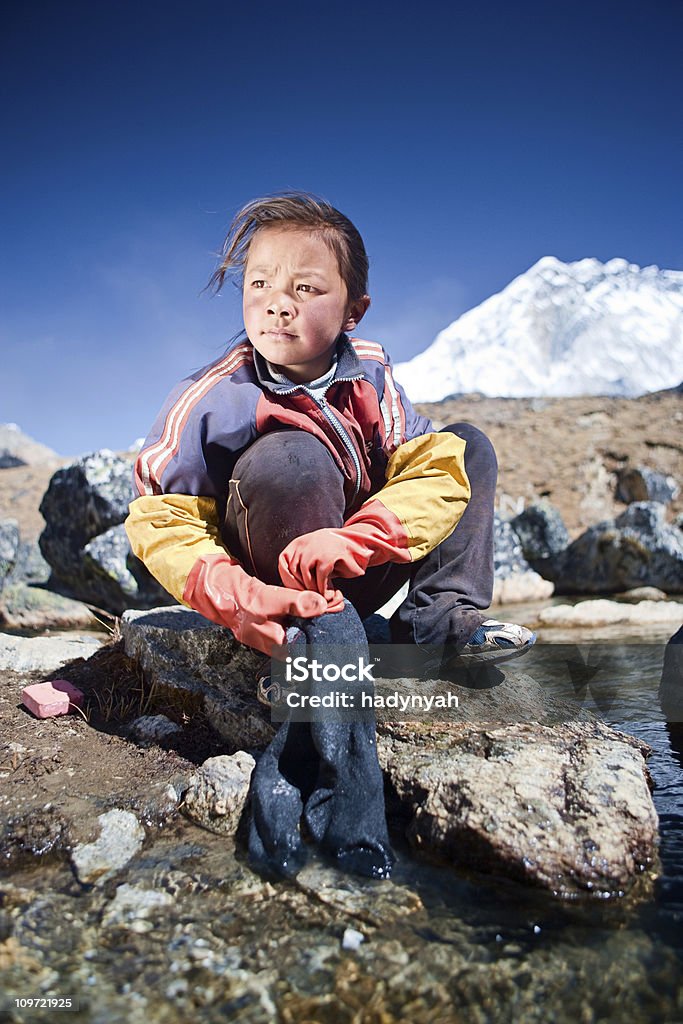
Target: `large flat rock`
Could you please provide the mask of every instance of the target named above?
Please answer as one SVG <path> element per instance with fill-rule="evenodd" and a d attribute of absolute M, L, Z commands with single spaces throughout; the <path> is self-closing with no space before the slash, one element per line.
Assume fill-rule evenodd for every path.
<path fill-rule="evenodd" d="M 654 865 L 659 821 L 651 798 L 645 759 L 647 746 L 596 721 L 549 726 L 519 723 L 488 729 L 468 726 L 422 731 L 397 727 L 378 739 L 379 758 L 389 784 L 390 804 L 406 821 L 407 836 L 415 849 L 436 853 L 455 864 L 486 872 L 499 873 L 541 886 L 564 898 L 592 892 L 606 897 L 624 893 L 638 877 Z"/>
<path fill-rule="evenodd" d="M 623 893 L 652 868 L 656 860 L 658 821 L 650 793 L 646 745 L 608 727 L 577 707 L 560 701 L 526 673 L 521 659 L 478 680 L 470 675 L 463 686 L 454 678 L 434 681 L 399 679 L 378 681 L 376 694 L 455 692 L 461 704 L 449 721 L 440 721 L 415 713 L 412 721 L 392 721 L 386 708 L 378 717 L 378 750 L 392 810 L 402 822 L 413 848 L 457 866 L 505 875 L 544 888 L 560 896 Z M 180 688 L 194 693 L 231 749 L 262 750 L 274 734 L 268 711 L 255 698 L 254 670 L 261 656 L 236 642 L 230 632 L 179 606 L 144 612 L 126 612 L 121 623 L 126 653 L 139 661 L 149 681 L 160 687 Z"/>

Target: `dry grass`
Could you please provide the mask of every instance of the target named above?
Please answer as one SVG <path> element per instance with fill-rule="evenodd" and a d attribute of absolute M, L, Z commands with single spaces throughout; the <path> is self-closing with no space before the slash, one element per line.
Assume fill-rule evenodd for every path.
<path fill-rule="evenodd" d="M 75 663 L 69 667 L 69 679 L 85 693 L 84 717 L 90 722 L 93 711 L 102 722 L 121 724 L 145 715 L 164 714 L 181 725 L 204 718 L 203 701 L 199 695 L 154 682 L 147 681 L 138 662 L 127 656 L 123 648 L 119 619 L 115 617 L 110 625 L 103 623 L 111 637 L 87 662 Z"/>

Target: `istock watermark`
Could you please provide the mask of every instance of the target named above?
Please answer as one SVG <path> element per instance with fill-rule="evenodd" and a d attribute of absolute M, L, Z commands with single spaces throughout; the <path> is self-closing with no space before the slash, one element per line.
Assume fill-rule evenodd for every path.
<path fill-rule="evenodd" d="M 316 658 L 310 658 L 304 654 L 295 657 L 289 656 L 285 659 L 285 681 L 289 684 L 295 683 L 320 682 L 365 682 L 374 683 L 373 670 L 374 666 L 361 655 L 356 662 L 339 664 L 326 660 L 320 661 Z"/>
<path fill-rule="evenodd" d="M 358 646 L 338 645 L 293 646 L 280 648 L 271 663 L 272 720 L 320 721 L 332 717 L 340 720 L 419 721 L 427 718 L 448 722 L 491 725 L 536 722 L 549 724 L 597 717 L 610 724 L 627 725 L 629 721 L 678 723 L 683 728 L 683 645 L 603 643 L 572 644 L 538 644 L 522 657 L 505 662 L 467 661 L 449 646 L 383 645 Z"/>

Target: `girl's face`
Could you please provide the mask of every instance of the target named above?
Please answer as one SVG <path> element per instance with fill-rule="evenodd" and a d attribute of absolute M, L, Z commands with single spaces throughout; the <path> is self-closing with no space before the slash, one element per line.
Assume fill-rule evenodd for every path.
<path fill-rule="evenodd" d="M 291 380 L 297 383 L 309 382 L 324 374 L 331 364 L 336 341 L 342 331 L 353 331 L 371 302 L 367 296 L 353 303 L 349 303 L 346 285 L 341 276 L 336 257 L 319 234 L 302 227 L 286 225 L 260 228 L 251 240 L 244 276 L 243 297 L 243 318 L 248 338 L 258 352 Z"/>

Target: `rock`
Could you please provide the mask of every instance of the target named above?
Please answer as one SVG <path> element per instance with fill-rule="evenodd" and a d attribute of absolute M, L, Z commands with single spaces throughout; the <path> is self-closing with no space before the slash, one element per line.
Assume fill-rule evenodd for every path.
<path fill-rule="evenodd" d="M 536 620 L 539 625 L 558 627 L 573 627 L 580 628 L 606 626 L 618 623 L 644 625 L 677 625 L 683 618 L 683 605 L 676 602 L 644 601 L 634 604 L 601 599 L 584 601 L 574 605 L 557 605 L 539 610 Z"/>
<path fill-rule="evenodd" d="M 12 519 L 0 520 L 0 590 L 2 590 L 5 580 L 11 573 L 15 565 L 18 553 L 20 539 L 18 523 Z"/>
<path fill-rule="evenodd" d="M 662 591 L 655 587 L 644 586 L 646 587 L 639 587 L 619 593 L 615 595 L 618 600 L 633 603 L 637 603 L 643 601 L 668 601 L 668 595 Z"/>
<path fill-rule="evenodd" d="M 591 893 L 606 896 L 622 894 L 655 859 L 658 821 L 651 798 L 644 758 L 646 746 L 599 723 L 567 723 L 558 726 L 520 724 L 430 737 L 428 745 L 379 739 L 380 761 L 389 781 L 389 806 L 408 820 L 407 835 L 413 846 L 479 871 L 496 872 L 544 887 L 562 898 Z"/>
<path fill-rule="evenodd" d="M 41 587 L 31 586 L 22 582 L 7 584 L 0 594 L 0 626 L 7 629 L 41 631 L 53 629 L 84 629 L 96 627 L 97 623 L 93 612 L 84 604 Z"/>
<path fill-rule="evenodd" d="M 647 783 L 645 745 L 609 729 L 573 701 L 572 676 L 561 683 L 566 702 L 553 695 L 545 677 L 541 686 L 522 665 L 526 659 L 437 680 L 382 679 L 375 688 L 378 694 L 399 691 L 427 696 L 453 690 L 459 697 L 459 706 L 444 723 L 413 712 L 411 721 L 395 722 L 396 710 L 378 715 L 378 748 L 392 798 L 390 810 L 407 822 L 409 837 L 417 848 L 454 863 L 523 879 L 564 896 L 593 892 L 610 893 L 626 890 L 653 858 L 657 821 Z M 201 698 L 213 725 L 237 748 L 264 748 L 274 733 L 266 711 L 254 698 L 253 668 L 261 658 L 235 642 L 229 632 L 180 607 L 149 612 L 127 612 L 121 624 L 127 654 L 138 659 L 157 686 L 184 687 Z M 235 815 L 225 831 L 232 831 L 248 786 L 248 767 L 238 766 L 236 783 L 230 758 L 210 758 L 218 770 L 193 782 L 188 806 L 201 807 L 202 823 L 216 832 L 223 812 Z M 316 888 L 306 867 L 297 877 L 297 886 Z"/>
<path fill-rule="evenodd" d="M 208 715 L 212 725 L 233 749 L 265 746 L 273 734 L 267 710 L 256 699 L 255 673 L 264 658 L 261 654 L 237 642 L 230 631 L 181 606 L 143 611 L 128 610 L 121 618 L 121 629 L 125 653 L 139 663 L 147 681 L 159 690 L 170 689 L 192 694 Z"/>
<path fill-rule="evenodd" d="M 129 928 L 134 931 L 143 932 L 151 931 L 154 927 L 153 922 L 149 920 L 159 909 L 173 904 L 173 898 L 169 893 L 155 889 L 148 889 L 126 883 L 117 886 L 115 897 L 106 908 L 102 917 L 102 924 L 105 929 L 115 926 Z"/>
<path fill-rule="evenodd" d="M 643 466 L 623 470 L 619 475 L 616 493 L 617 499 L 626 503 L 641 502 L 657 502 L 666 504 L 676 499 L 680 493 L 680 489 L 673 476 L 663 474 Z"/>
<path fill-rule="evenodd" d="M 519 539 L 523 555 L 532 568 L 541 574 L 549 559 L 559 554 L 569 545 L 570 537 L 558 509 L 549 502 L 542 501 L 530 506 L 510 521 L 510 525 Z"/>
<path fill-rule="evenodd" d="M 372 898 L 368 899 L 367 883 L 334 869 L 310 861 L 297 875 L 292 884 L 312 898 L 373 928 L 386 928 L 389 924 L 405 920 L 408 916 L 425 910 L 420 896 L 411 887 L 400 885 L 390 880 L 384 880 L 379 884 L 373 885 Z"/>
<path fill-rule="evenodd" d="M 157 743 L 181 732 L 181 727 L 163 714 L 151 716 L 141 716 L 130 725 L 129 732 L 132 738 L 146 744 Z"/>
<path fill-rule="evenodd" d="M 675 728 L 676 732 L 680 738 L 683 724 L 683 625 L 670 637 L 665 649 L 661 680 L 658 694 L 660 705 L 666 721 Z"/>
<path fill-rule="evenodd" d="M 22 459 L 4 450 L 0 450 L 0 469 L 14 468 L 27 465 Z"/>
<path fill-rule="evenodd" d="M 7 580 L 8 583 L 34 583 L 40 585 L 46 584 L 50 578 L 51 572 L 50 566 L 43 557 L 37 541 L 20 541 L 14 566 Z"/>
<path fill-rule="evenodd" d="M 589 458 L 576 467 L 576 479 L 574 483 L 574 494 L 579 496 L 578 505 L 580 513 L 580 521 L 587 523 L 593 523 L 607 518 L 612 514 L 613 504 L 612 497 L 616 484 L 616 475 L 608 471 L 600 455 L 594 454 Z"/>
<path fill-rule="evenodd" d="M 552 561 L 552 575 L 557 593 L 611 593 L 643 586 L 653 586 L 667 593 L 683 593 L 683 538 L 679 530 L 664 522 L 664 506 L 657 503 L 634 503 L 614 521 L 607 521 L 591 528 L 579 537 L 563 552 Z"/>
<path fill-rule="evenodd" d="M 17 672 L 52 671 L 78 658 L 88 658 L 102 646 L 102 640 L 90 637 L 75 637 L 67 639 L 56 637 L 43 637 L 31 638 L 10 636 L 0 633 L 0 668 Z"/>
<path fill-rule="evenodd" d="M 552 594 L 554 586 L 533 570 L 523 555 L 520 541 L 509 521 L 503 519 L 496 513 L 494 519 L 494 585 L 493 604 L 503 604 L 518 601 L 531 601 L 544 599 Z"/>
<path fill-rule="evenodd" d="M 145 607 L 172 602 L 171 598 L 132 554 L 122 525 L 128 513 L 128 505 L 134 497 L 131 475 L 131 463 L 105 449 L 86 456 L 55 472 L 39 508 L 47 524 L 39 540 L 41 551 L 53 570 L 53 582 L 69 595 L 100 606 L 117 615 L 132 605 Z"/>
<path fill-rule="evenodd" d="M 248 797 L 250 781 L 255 762 L 252 756 L 241 750 L 232 755 L 221 755 L 207 759 L 201 767 L 200 771 L 190 779 L 188 789 L 184 795 L 183 810 L 188 817 L 209 830 L 224 835 L 235 835 Z"/>
<path fill-rule="evenodd" d="M 514 572 L 504 578 L 495 578 L 492 599 L 492 605 L 503 605 L 522 602 L 532 602 L 544 600 L 551 596 L 554 591 L 554 584 L 550 581 L 545 579 L 538 573 L 530 569 L 524 572 Z"/>
<path fill-rule="evenodd" d="M 153 578 L 143 564 L 132 553 L 124 526 L 122 524 L 110 528 L 85 545 L 82 552 L 82 564 L 88 578 L 99 581 L 103 596 L 103 603 L 118 614 L 130 607 L 147 607 L 165 603 L 172 604 L 174 600 Z"/>
<path fill-rule="evenodd" d="M 341 943 L 342 948 L 354 951 L 357 951 L 365 940 L 363 933 L 351 928 L 345 928 Z"/>
<path fill-rule="evenodd" d="M 145 835 L 144 830 L 134 815 L 128 811 L 114 809 L 99 816 L 101 831 L 99 838 L 93 843 L 76 846 L 72 851 L 71 860 L 80 883 L 91 885 L 103 883 L 129 862 L 140 851 Z"/>

